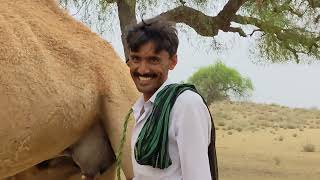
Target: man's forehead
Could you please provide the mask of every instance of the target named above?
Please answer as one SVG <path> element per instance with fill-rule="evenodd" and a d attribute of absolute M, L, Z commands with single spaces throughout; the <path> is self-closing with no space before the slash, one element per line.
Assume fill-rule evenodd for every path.
<path fill-rule="evenodd" d="M 138 51 L 134 51 L 130 50 L 130 55 L 143 56 L 159 56 L 167 51 L 164 50 L 161 50 L 157 52 L 156 49 L 157 48 L 155 44 L 153 43 L 155 42 L 150 41 L 146 43 L 141 45 L 137 50 Z"/>
<path fill-rule="evenodd" d="M 155 49 L 156 51 L 156 48 L 154 44 L 155 43 L 149 42 L 141 45 L 139 45 L 141 46 L 137 48 L 137 51 L 134 51 L 130 50 L 130 53 L 135 54 L 141 54 L 139 53 L 148 54 L 156 54 Z"/>

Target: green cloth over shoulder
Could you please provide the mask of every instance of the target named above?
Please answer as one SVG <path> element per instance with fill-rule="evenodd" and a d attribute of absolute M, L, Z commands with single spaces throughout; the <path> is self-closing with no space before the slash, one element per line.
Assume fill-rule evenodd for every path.
<path fill-rule="evenodd" d="M 155 99 L 154 105 L 151 113 L 143 127 L 138 137 L 137 141 L 135 145 L 134 154 L 137 162 L 141 165 L 148 165 L 157 168 L 164 169 L 168 167 L 172 164 L 169 154 L 168 147 L 168 139 L 169 119 L 171 110 L 178 96 L 183 92 L 187 90 L 193 91 L 197 93 L 196 89 L 193 85 L 189 84 L 171 84 L 164 87 L 157 95 Z"/>

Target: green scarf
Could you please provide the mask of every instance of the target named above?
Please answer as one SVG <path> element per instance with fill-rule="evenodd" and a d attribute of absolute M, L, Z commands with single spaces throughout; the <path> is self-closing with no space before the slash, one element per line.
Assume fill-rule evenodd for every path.
<path fill-rule="evenodd" d="M 171 110 L 177 98 L 180 94 L 186 90 L 190 90 L 197 93 L 196 89 L 193 85 L 189 84 L 171 84 L 164 87 L 157 95 L 155 99 L 154 105 L 151 113 L 143 127 L 138 137 L 137 141 L 135 145 L 134 153 L 136 161 L 141 165 L 148 165 L 157 168 L 164 169 L 170 166 L 172 162 L 169 155 L 168 148 L 168 139 L 169 119 Z"/>

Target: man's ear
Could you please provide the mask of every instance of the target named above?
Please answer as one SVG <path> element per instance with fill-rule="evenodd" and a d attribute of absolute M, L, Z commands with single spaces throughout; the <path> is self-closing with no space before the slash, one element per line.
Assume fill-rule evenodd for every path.
<path fill-rule="evenodd" d="M 174 69 L 176 65 L 178 60 L 177 59 L 177 54 L 174 54 L 170 59 L 169 70 L 173 70 Z"/>
<path fill-rule="evenodd" d="M 132 61 L 128 58 L 126 61 L 127 67 L 128 65 L 129 69 L 132 63 Z"/>

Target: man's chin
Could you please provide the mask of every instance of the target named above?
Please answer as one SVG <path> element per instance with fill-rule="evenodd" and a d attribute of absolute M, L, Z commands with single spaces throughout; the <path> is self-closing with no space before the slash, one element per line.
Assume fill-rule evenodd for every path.
<path fill-rule="evenodd" d="M 152 94 L 156 91 L 155 88 L 154 88 L 151 86 L 136 86 L 139 92 L 140 92 L 144 94 L 148 94 L 152 93 Z"/>

